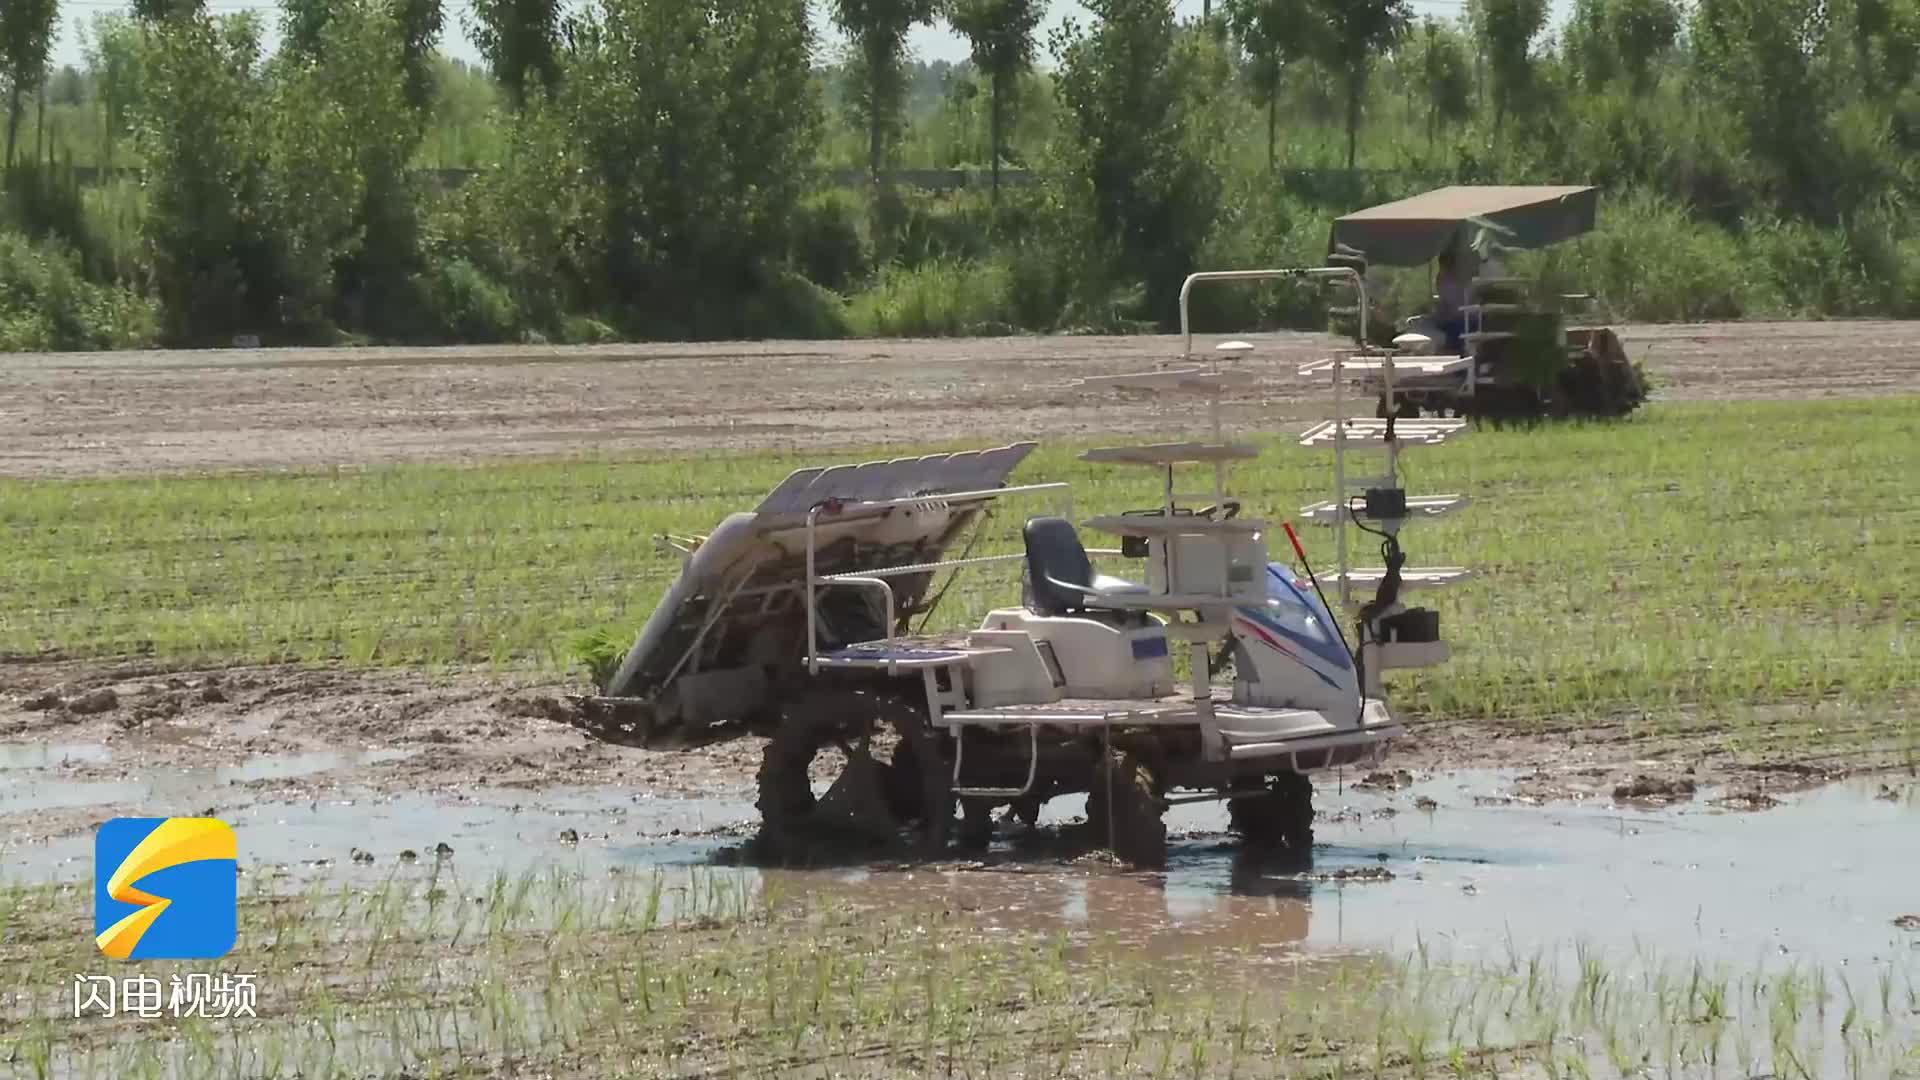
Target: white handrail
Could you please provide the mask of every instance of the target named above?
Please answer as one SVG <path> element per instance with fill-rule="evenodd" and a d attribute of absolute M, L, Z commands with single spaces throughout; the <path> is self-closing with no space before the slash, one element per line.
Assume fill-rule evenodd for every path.
<path fill-rule="evenodd" d="M 963 559 L 903 565 L 842 574 L 820 576 L 820 582 L 837 582 L 884 578 L 1003 562 L 1025 560 L 1025 553 L 1009 553 L 997 555 L 971 557 Z"/>
<path fill-rule="evenodd" d="M 893 593 L 890 585 L 880 578 L 856 575 L 837 575 L 825 581 L 835 584 L 855 585 L 878 588 L 883 595 L 885 611 L 884 632 L 881 641 L 891 639 L 894 634 L 895 611 Z"/>
<path fill-rule="evenodd" d="M 939 568 L 945 564 L 923 564 L 917 567 L 897 567 L 878 572 L 870 571 L 861 574 L 821 576 L 816 572 L 817 530 L 820 516 L 828 509 L 830 500 L 823 500 L 808 509 L 805 521 L 805 618 L 807 626 L 807 663 L 810 676 L 819 672 L 818 655 L 816 587 L 825 584 L 847 584 L 878 585 L 884 590 L 887 615 L 885 630 L 890 638 L 894 629 L 892 588 L 878 574 L 894 575 Z M 836 516 L 848 511 L 867 512 L 907 506 L 992 499 L 1003 495 L 1045 491 L 1071 491 L 1068 482 L 1050 482 L 953 493 L 940 493 L 873 501 L 849 500 L 836 507 Z M 957 560 L 951 565 L 970 565 L 974 560 Z M 982 557 L 987 560 L 1005 557 Z"/>
<path fill-rule="evenodd" d="M 1350 267 L 1314 267 L 1308 268 L 1259 269 L 1197 272 L 1189 275 L 1183 283 L 1180 295 L 1180 318 L 1183 341 L 1183 359 L 1191 360 L 1192 336 L 1189 317 L 1189 297 L 1194 283 L 1206 281 L 1232 281 L 1269 280 L 1287 278 L 1322 278 L 1351 277 L 1359 294 L 1359 337 L 1363 347 L 1366 341 L 1368 303 L 1364 279 L 1358 271 Z"/>

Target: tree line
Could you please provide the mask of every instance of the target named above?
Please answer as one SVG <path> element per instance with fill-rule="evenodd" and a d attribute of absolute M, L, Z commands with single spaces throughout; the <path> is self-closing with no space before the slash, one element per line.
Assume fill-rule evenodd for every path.
<path fill-rule="evenodd" d="M 1405 0 L 1217 0 L 1203 18 L 1176 20 L 1170 0 L 1097 0 L 1042 40 L 1040 0 L 829 0 L 825 9 L 847 45 L 830 55 L 814 37 L 805 0 L 593 0 L 570 12 L 556 0 L 475 0 L 460 24 L 486 68 L 468 72 L 438 52 L 449 22 L 439 0 L 282 0 L 273 51 L 258 13 L 213 14 L 198 0 L 135 0 L 131 16 L 94 19 L 79 71 L 49 66 L 59 0 L 9 0 L 0 15 L 0 87 L 7 102 L 5 211 L 0 216 L 0 347 L 220 344 L 244 333 L 275 341 L 486 341 L 1144 328 L 1170 325 L 1179 282 L 1195 268 L 1316 260 L 1331 217 L 1433 181 L 1595 183 L 1608 189 L 1601 235 L 1538 259 L 1536 270 L 1595 278 L 1619 315 L 1687 318 L 1769 313 L 1912 313 L 1920 296 L 1920 238 L 1906 222 L 1920 132 L 1920 0 L 1578 0 L 1566 25 L 1549 34 L 1547 0 L 1471 0 L 1460 20 L 1417 20 Z M 1324 319 L 1314 298 L 1277 286 L 1218 302 L 1204 317 L 1302 326 Z M 931 197 L 886 182 L 901 162 L 984 165 L 989 190 Z M 436 190 L 415 168 L 454 134 L 471 141 L 481 173 L 454 191 Z M 137 162 L 139 180 L 81 188 L 61 122 L 99 132 L 86 149 L 100 165 Z M 933 70 L 907 55 L 909 31 L 938 21 L 969 43 L 969 62 Z M 861 191 L 824 190 L 821 165 L 854 163 L 870 177 Z M 1038 179 L 1017 189 L 998 182 L 1007 161 Z"/>

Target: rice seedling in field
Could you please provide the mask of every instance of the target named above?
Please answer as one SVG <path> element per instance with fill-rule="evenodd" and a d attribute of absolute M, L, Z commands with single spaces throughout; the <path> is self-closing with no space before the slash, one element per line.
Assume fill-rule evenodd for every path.
<path fill-rule="evenodd" d="M 1298 957 L 1293 964 L 1258 963 L 1259 956 L 1150 957 L 1137 942 L 1080 934 L 987 932 L 974 915 L 935 908 L 862 908 L 759 895 L 748 880 L 705 870 L 664 885 L 661 877 L 502 879 L 476 884 L 424 867 L 371 889 L 320 883 L 296 890 L 254 889 L 243 903 L 241 943 L 218 967 L 258 973 L 258 1016 L 228 1019 L 72 1018 L 67 993 L 72 974 L 103 969 L 86 935 L 72 930 L 87 895 L 66 886 L 12 886 L 0 891 L 9 931 L 0 948 L 16 977 L 0 1000 L 0 1059 L 17 1075 L 285 1076 L 638 1075 L 1099 1075 L 1145 1077 L 1314 1075 L 1911 1075 L 1917 1037 L 1913 960 L 1895 957 L 1874 974 L 1788 964 L 1735 969 L 1571 945 L 1478 958 L 1426 947 L 1401 956 Z M 112 970 L 166 977 L 193 965 L 145 962 Z M 656 919 L 642 916 L 666 888 L 674 898 Z"/>
<path fill-rule="evenodd" d="M 1751 741 L 1913 731 L 1903 705 L 1920 678 L 1911 614 L 1920 598 L 1920 505 L 1910 499 L 1920 401 L 1912 399 L 1655 406 L 1631 422 L 1477 434 L 1443 456 L 1407 455 L 1414 489 L 1468 493 L 1485 511 L 1436 522 L 1408 541 L 1415 563 L 1477 567 L 1480 578 L 1421 600 L 1440 609 L 1456 658 L 1407 681 L 1400 700 L 1426 716 L 1499 717 L 1542 727 L 1621 717 L 1640 734 L 1709 730 Z M 571 646 L 598 631 L 600 653 L 620 648 L 676 572 L 674 557 L 654 550 L 654 533 L 701 534 L 728 513 L 748 508 L 796 466 L 930 450 L 898 446 L 883 452 L 838 451 L 322 470 L 317 472 L 0 482 L 0 653 L 148 658 L 176 665 L 280 661 L 474 668 L 547 676 L 578 668 Z M 1013 480 L 1071 480 L 1078 517 L 1153 502 L 1153 480 L 1079 463 L 1075 444 L 1044 444 Z M 1277 521 L 1328 495 L 1323 460 L 1290 444 L 1242 479 L 1251 512 Z M 939 617 L 959 625 L 1018 594 L 1009 573 L 964 575 L 947 595 Z M 973 554 L 1015 549 L 1019 520 L 1003 518 Z M 1303 529 L 1310 553 L 1327 563 L 1329 538 Z"/>

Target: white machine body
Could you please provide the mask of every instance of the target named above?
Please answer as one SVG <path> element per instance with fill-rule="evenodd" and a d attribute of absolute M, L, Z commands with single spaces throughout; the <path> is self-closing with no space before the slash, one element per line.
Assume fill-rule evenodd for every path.
<path fill-rule="evenodd" d="M 1318 710 L 1338 726 L 1358 723 L 1362 698 L 1358 674 L 1331 614 L 1307 580 L 1296 576 L 1288 565 L 1274 563 L 1267 566 L 1266 581 L 1268 593 L 1266 604 L 1240 607 L 1234 611 L 1233 632 L 1236 643 L 1234 701 L 1244 704 Z"/>

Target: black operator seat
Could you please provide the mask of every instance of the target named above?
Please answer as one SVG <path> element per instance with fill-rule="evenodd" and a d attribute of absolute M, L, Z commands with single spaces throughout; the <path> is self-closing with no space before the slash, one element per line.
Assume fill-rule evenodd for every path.
<path fill-rule="evenodd" d="M 1058 516 L 1039 516 L 1028 519 L 1023 530 L 1031 607 L 1037 615 L 1058 616 L 1090 610 L 1137 610 L 1130 607 L 1102 604 L 1103 599 L 1148 595 L 1150 589 L 1144 585 L 1093 573 L 1089 557 L 1072 523 Z"/>

